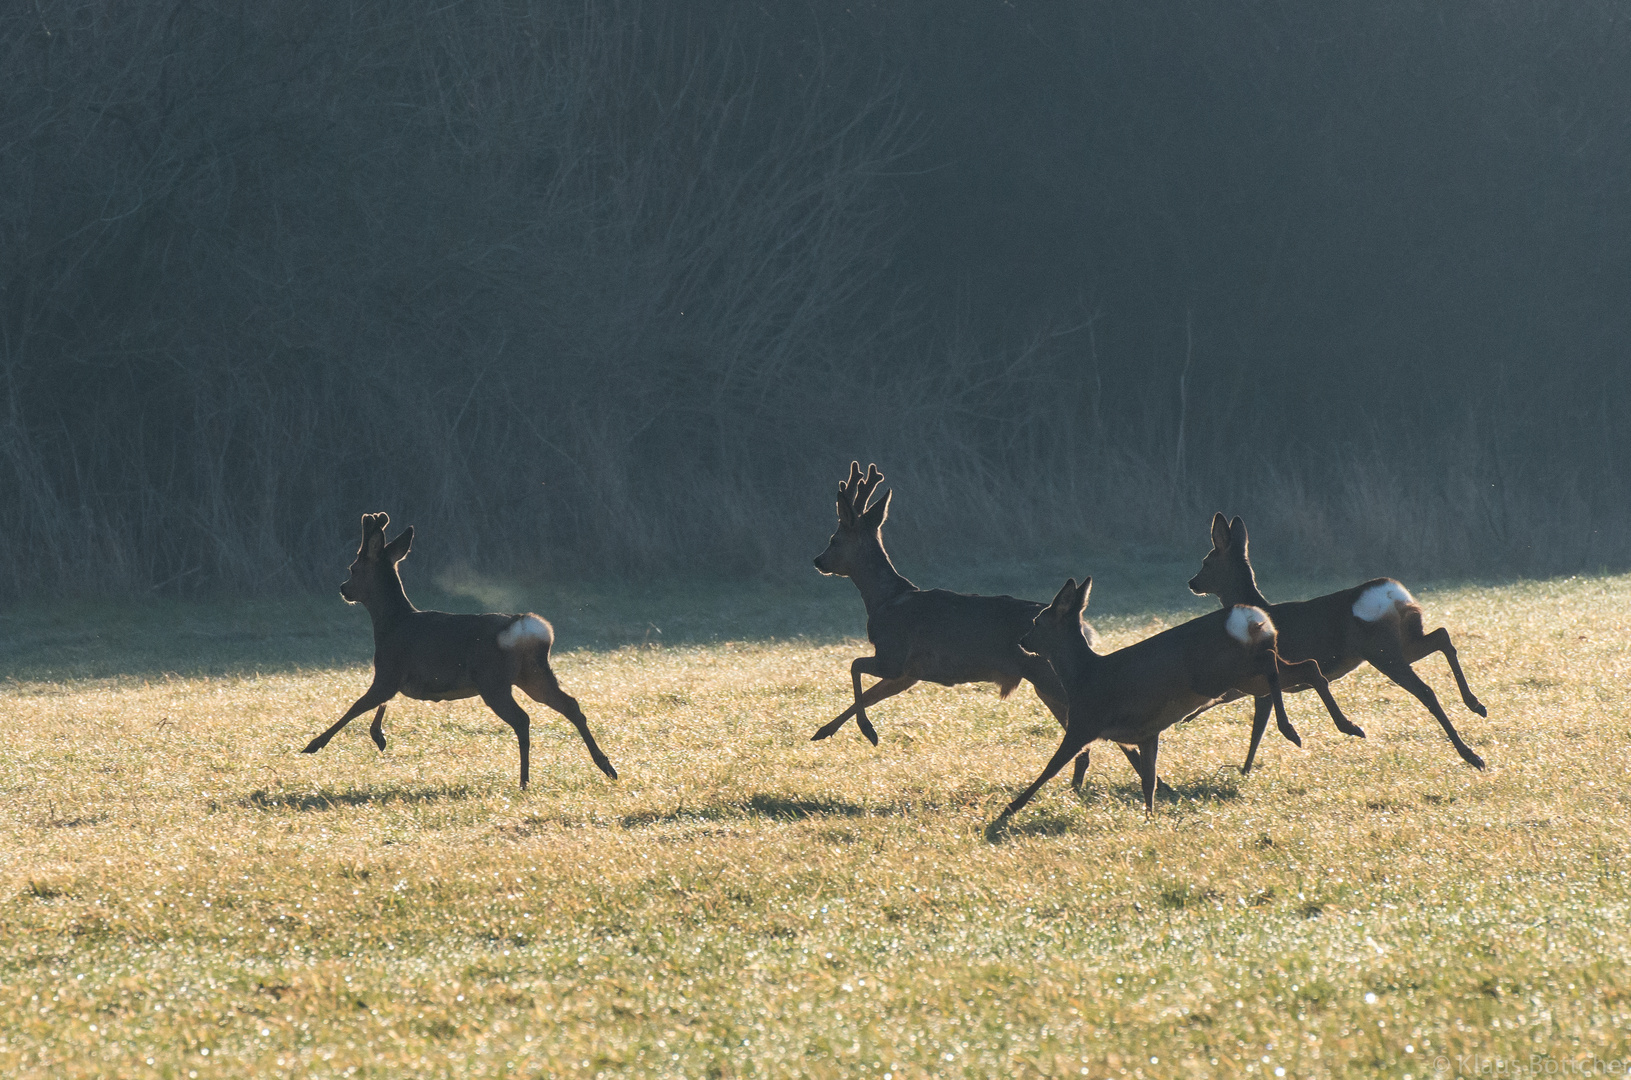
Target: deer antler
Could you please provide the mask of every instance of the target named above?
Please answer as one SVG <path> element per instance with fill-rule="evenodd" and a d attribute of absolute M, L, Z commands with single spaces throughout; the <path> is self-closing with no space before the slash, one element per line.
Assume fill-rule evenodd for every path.
<path fill-rule="evenodd" d="M 855 467 L 852 476 L 858 482 L 852 482 L 851 489 L 854 493 L 853 505 L 857 516 L 865 511 L 871 497 L 875 491 L 884 481 L 884 476 L 878 470 L 875 464 L 869 464 L 865 478 L 860 480 L 858 467 Z"/>

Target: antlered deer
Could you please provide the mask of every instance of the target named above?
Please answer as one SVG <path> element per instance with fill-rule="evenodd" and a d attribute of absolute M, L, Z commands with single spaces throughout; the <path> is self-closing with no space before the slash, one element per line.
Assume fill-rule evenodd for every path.
<path fill-rule="evenodd" d="M 1280 630 L 1278 646 L 1283 657 L 1316 660 L 1325 678 L 1336 681 L 1366 661 L 1420 701 L 1438 721 L 1462 759 L 1481 770 L 1486 764 L 1460 737 L 1431 687 L 1415 674 L 1411 664 L 1434 652 L 1443 653 L 1455 678 L 1465 707 L 1480 716 L 1488 716 L 1485 706 L 1472 694 L 1447 631 L 1443 627 L 1424 635 L 1422 609 L 1400 582 L 1382 577 L 1345 590 L 1301 602 L 1269 604 L 1258 589 L 1249 558 L 1249 538 L 1243 520 L 1237 516 L 1230 522 L 1220 513 L 1213 518 L 1211 532 L 1213 548 L 1188 586 L 1196 595 L 1215 594 L 1224 605 L 1252 604 L 1266 609 Z M 1250 746 L 1243 771 L 1249 771 L 1266 723 L 1267 703 L 1259 697 Z M 1287 693 L 1307 687 L 1287 684 Z"/>
<path fill-rule="evenodd" d="M 593 738 L 577 701 L 561 690 L 548 662 L 554 634 L 550 624 L 535 614 L 456 614 L 417 610 L 406 597 L 397 566 L 410 551 L 414 533 L 411 526 L 386 543 L 387 513 L 362 515 L 362 542 L 340 594 L 348 603 L 362 603 L 371 617 L 375 639 L 374 682 L 334 725 L 310 742 L 303 752 L 316 753 L 353 718 L 377 706 L 369 734 L 382 752 L 386 746 L 382 725 L 387 702 L 399 692 L 416 700 L 445 701 L 478 696 L 517 733 L 520 757 L 520 784 L 525 789 L 529 778 L 530 717 L 512 697 L 512 686 L 519 686 L 531 697 L 565 716 L 576 727 L 597 767 L 614 780 L 618 775 Z"/>
<path fill-rule="evenodd" d="M 1093 651 L 1083 633 L 1081 619 L 1093 581 L 1089 577 L 1079 586 L 1070 578 L 1022 639 L 1023 647 L 1046 657 L 1066 687 L 1069 715 L 1063 740 L 1038 779 L 1003 811 L 995 825 L 1017 812 L 1074 756 L 1079 776 L 1088 759 L 1087 746 L 1098 739 L 1117 743 L 1140 776 L 1147 815 L 1153 813 L 1159 735 L 1165 729 L 1233 696 L 1265 690 L 1282 717 L 1281 680 L 1288 676 L 1317 685 L 1323 680 L 1315 663 L 1286 664 L 1276 655 L 1274 622 L 1260 608 L 1241 605 L 1197 618 L 1104 656 Z"/>
<path fill-rule="evenodd" d="M 813 560 L 822 574 L 849 577 L 857 586 L 868 614 L 867 633 L 876 653 L 851 662 L 854 704 L 816 732 L 812 740 L 822 740 L 837 732 L 852 715 L 865 736 L 876 746 L 878 738 L 866 714 L 866 707 L 897 694 L 924 680 L 948 686 L 973 682 L 994 682 L 1005 699 L 1021 681 L 1027 681 L 1063 727 L 1065 723 L 1065 690 L 1045 660 L 1020 648 L 1019 642 L 1045 605 L 1004 595 L 988 596 L 920 589 L 896 571 L 880 540 L 893 491 L 872 505 L 867 504 L 884 479 L 874 463 L 863 478 L 858 462 L 852 462 L 848 479 L 839 486 L 837 501 L 838 526 L 825 550 Z M 871 675 L 879 680 L 863 693 L 861 675 Z"/>

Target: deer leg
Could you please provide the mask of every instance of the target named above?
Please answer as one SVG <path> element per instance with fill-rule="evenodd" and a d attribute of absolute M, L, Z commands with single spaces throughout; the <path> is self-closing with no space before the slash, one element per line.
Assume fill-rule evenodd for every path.
<path fill-rule="evenodd" d="M 917 679 L 903 677 L 895 679 L 882 679 L 866 690 L 861 696 L 860 700 L 853 704 L 832 721 L 822 727 L 811 737 L 813 741 L 820 741 L 836 733 L 850 717 L 855 715 L 859 709 L 900 693 L 916 684 Z"/>
<path fill-rule="evenodd" d="M 1369 658 L 1371 663 L 1386 676 L 1416 697 L 1438 721 L 1458 753 L 1467 763 L 1481 770 L 1485 768 L 1485 761 L 1465 743 L 1444 711 L 1432 688 L 1421 679 L 1400 655 Z"/>
<path fill-rule="evenodd" d="M 1063 729 L 1068 730 L 1068 696 L 1052 667 L 1045 659 L 1020 650 L 1023 677 L 1031 683 L 1038 697 L 1049 710 Z M 1085 779 L 1085 775 L 1089 766 L 1088 751 L 1084 750 L 1075 762 L 1072 780 L 1072 789 L 1080 791 Z"/>
<path fill-rule="evenodd" d="M 1312 686 L 1320 697 L 1338 730 L 1345 734 L 1361 738 L 1365 738 L 1365 732 L 1346 718 L 1331 693 L 1329 683 L 1319 668 L 1317 661 L 1310 658 L 1300 662 L 1292 663 L 1280 660 L 1280 669 L 1283 681 L 1289 681 L 1294 684 L 1305 683 Z"/>
<path fill-rule="evenodd" d="M 501 690 L 494 688 L 481 691 L 482 700 L 503 720 L 512 727 L 518 739 L 520 762 L 520 787 L 525 790 L 529 779 L 530 717 L 514 699 L 508 684 Z"/>
<path fill-rule="evenodd" d="M 1122 745 L 1122 750 L 1140 777 L 1147 818 L 1153 816 L 1153 800 L 1157 782 L 1156 773 L 1156 759 L 1158 751 L 1159 735 L 1139 744 L 1137 749 Z"/>
<path fill-rule="evenodd" d="M 336 723 L 314 739 L 304 748 L 303 753 L 314 754 L 321 750 L 330 740 L 354 718 L 377 706 L 383 706 L 395 693 L 395 688 L 389 688 L 376 679 L 375 683 L 346 712 Z"/>
<path fill-rule="evenodd" d="M 1002 823 L 1030 801 L 1039 789 L 1087 746 L 1089 739 L 1086 732 L 1075 732 L 1067 731 L 1060 746 L 1047 764 L 1039 778 L 1015 799 L 999 816 L 994 824 Z"/>
<path fill-rule="evenodd" d="M 529 695 L 565 717 L 574 725 L 584 742 L 594 763 L 609 777 L 614 780 L 618 778 L 617 772 L 598 746 L 588 727 L 587 720 L 577 700 L 562 690 L 552 672 L 546 669 L 523 687 Z"/>
<path fill-rule="evenodd" d="M 387 707 L 383 704 L 378 707 L 370 728 L 370 735 L 376 745 L 381 752 L 385 752 L 387 744 L 383 731 L 382 723 Z"/>
<path fill-rule="evenodd" d="M 1254 716 L 1247 755 L 1240 772 L 1246 776 L 1251 770 L 1261 741 L 1266 731 L 1267 723 L 1274 703 L 1269 695 L 1254 698 Z M 1295 734 L 1294 730 L 1287 737 L 1300 746 L 1300 737 L 1294 738 Z"/>
<path fill-rule="evenodd" d="M 1482 717 L 1488 717 L 1487 709 L 1472 693 L 1458 660 L 1457 652 L 1446 629 L 1442 627 L 1405 644 L 1404 656 L 1407 662 L 1412 663 L 1436 651 L 1444 655 L 1455 678 L 1464 704 L 1470 711 Z"/>
<path fill-rule="evenodd" d="M 852 662 L 851 669 L 854 698 L 854 715 L 858 726 L 864 735 L 875 747 L 878 743 L 878 737 L 866 715 L 864 697 L 861 685 L 861 674 L 871 675 L 881 680 L 888 679 L 893 680 L 901 678 L 899 674 L 889 675 L 882 669 L 883 665 L 877 656 L 859 658 Z"/>
<path fill-rule="evenodd" d="M 1090 750 L 1085 748 L 1075 758 L 1073 774 L 1071 785 L 1073 790 L 1078 791 L 1082 788 L 1089 765 Z"/>

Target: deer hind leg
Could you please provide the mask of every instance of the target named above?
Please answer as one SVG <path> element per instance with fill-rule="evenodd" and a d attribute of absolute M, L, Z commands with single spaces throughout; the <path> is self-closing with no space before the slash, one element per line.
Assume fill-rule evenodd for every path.
<path fill-rule="evenodd" d="M 1404 658 L 1411 664 L 1436 651 L 1444 655 L 1457 683 L 1464 705 L 1471 711 L 1481 717 L 1488 717 L 1487 709 L 1472 693 L 1458 660 L 1457 652 L 1446 629 L 1442 627 L 1429 634 L 1421 635 L 1419 624 L 1415 628 L 1417 636 L 1407 634 L 1404 646 Z"/>
<path fill-rule="evenodd" d="M 1319 668 L 1317 661 L 1310 659 L 1294 663 L 1286 662 L 1282 658 L 1279 669 L 1282 683 L 1309 684 L 1314 688 L 1339 731 L 1348 735 L 1361 738 L 1365 737 L 1364 730 L 1347 719 L 1331 693 L 1329 683 Z"/>
<path fill-rule="evenodd" d="M 386 751 L 387 742 L 383 732 L 383 718 L 386 712 L 387 706 L 382 704 L 377 709 L 370 727 L 370 735 L 380 752 Z"/>
<path fill-rule="evenodd" d="M 561 689 L 552 671 L 546 666 L 530 673 L 527 681 L 521 684 L 528 695 L 560 714 L 570 721 L 579 733 L 592 759 L 605 775 L 614 780 L 618 778 L 617 772 L 599 747 L 589 729 L 587 719 L 577 700 Z"/>
<path fill-rule="evenodd" d="M 382 716 L 384 704 L 395 695 L 395 688 L 388 688 L 376 679 L 375 683 L 346 712 L 337 722 L 314 739 L 304 748 L 303 753 L 314 754 L 321 750 L 330 740 L 352 720 L 370 709 L 378 706 Z M 375 722 L 377 726 L 380 722 L 378 715 Z M 383 736 L 375 739 L 378 744 Z"/>
<path fill-rule="evenodd" d="M 903 676 L 895 679 L 882 679 L 866 690 L 858 701 L 853 704 L 832 721 L 822 727 L 811 737 L 811 741 L 819 741 L 827 738 L 836 733 L 850 717 L 855 716 L 859 709 L 903 692 L 916 684 L 919 680 Z M 871 736 L 872 743 L 876 744 L 877 740 L 874 731 Z M 869 725 L 863 731 L 870 729 Z"/>
<path fill-rule="evenodd" d="M 1485 768 L 1485 761 L 1465 743 L 1444 711 L 1432 688 L 1419 677 L 1401 655 L 1393 654 L 1369 657 L 1369 662 L 1389 678 L 1417 698 L 1438 721 L 1460 756 L 1469 764 L 1481 770 Z"/>
<path fill-rule="evenodd" d="M 1261 741 L 1266 731 L 1267 722 L 1272 711 L 1273 701 L 1269 695 L 1254 698 L 1254 713 L 1250 739 L 1247 755 L 1241 771 L 1244 776 L 1250 773 Z M 1301 745 L 1300 737 L 1292 737 L 1296 735 L 1294 728 L 1288 735 L 1283 728 L 1282 733 L 1297 745 Z"/>
<path fill-rule="evenodd" d="M 518 741 L 520 761 L 520 786 L 525 789 L 529 780 L 530 718 L 524 709 L 515 701 L 508 684 L 501 689 L 493 686 L 482 690 L 480 695 L 485 704 L 514 730 Z"/>

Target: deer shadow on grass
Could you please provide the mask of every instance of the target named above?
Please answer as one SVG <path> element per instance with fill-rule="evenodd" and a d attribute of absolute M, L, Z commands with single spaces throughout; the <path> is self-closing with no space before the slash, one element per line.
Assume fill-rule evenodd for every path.
<path fill-rule="evenodd" d="M 422 805 L 465 800 L 478 797 L 480 793 L 467 785 L 443 786 L 420 788 L 389 788 L 373 790 L 348 789 L 344 791 L 274 792 L 260 789 L 239 800 L 239 805 L 248 809 L 271 810 L 291 810 L 299 812 L 324 812 L 345 807 L 394 805 Z"/>
<path fill-rule="evenodd" d="M 1198 777 L 1173 785 L 1158 777 L 1154 797 L 1154 802 L 1177 806 L 1200 803 L 1232 801 L 1241 797 L 1238 780 L 1229 774 Z M 986 839 L 994 844 L 1019 836 L 1055 836 L 1068 832 L 1080 822 L 1073 815 L 1048 813 L 1014 824 L 1011 819 L 994 821 L 985 830 Z M 1143 806 L 1143 794 L 1140 784 L 1121 782 L 1095 788 L 1090 783 L 1073 794 L 1084 807 L 1111 798 L 1124 806 L 1141 810 Z"/>
<path fill-rule="evenodd" d="M 872 812 L 865 807 L 844 800 L 827 797 L 801 797 L 767 793 L 756 793 L 741 801 L 723 801 L 700 806 L 679 806 L 669 811 L 642 811 L 625 816 L 621 821 L 625 829 L 680 822 L 710 822 L 733 818 L 757 818 L 775 821 L 795 821 L 831 817 L 854 818 L 869 816 Z"/>

